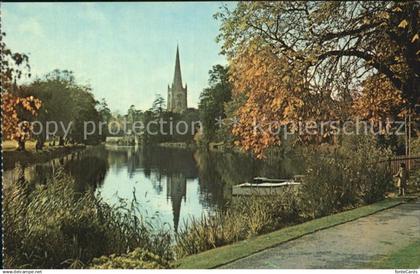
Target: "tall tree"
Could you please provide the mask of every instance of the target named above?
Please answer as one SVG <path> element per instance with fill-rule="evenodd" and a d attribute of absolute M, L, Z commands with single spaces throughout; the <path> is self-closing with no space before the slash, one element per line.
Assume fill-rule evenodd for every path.
<path fill-rule="evenodd" d="M 217 132 L 221 124 L 216 122 L 217 120 L 226 118 L 225 109 L 225 104 L 231 100 L 232 92 L 232 87 L 229 80 L 228 68 L 221 65 L 215 65 L 209 72 L 209 87 L 204 89 L 200 96 L 199 108 L 200 114 L 200 119 L 202 122 L 205 141 L 215 141 Z"/>
<path fill-rule="evenodd" d="M 21 89 L 21 94 L 25 96 L 35 96 L 41 99 L 44 103 L 37 120 L 43 124 L 45 131 L 47 121 L 54 122 L 58 125 L 56 135 L 60 139 L 59 144 L 64 146 L 65 138 L 63 128 L 70 128 L 70 135 L 67 136 L 68 140 L 72 139 L 73 142 L 86 143 L 96 143 L 99 139 L 99 131 L 97 130 L 94 135 L 89 135 L 89 140 L 84 140 L 84 122 L 90 121 L 98 124 L 101 118 L 99 113 L 96 108 L 98 103 L 91 92 L 91 88 L 87 86 L 78 84 L 72 72 L 65 70 L 55 70 L 49 73 L 42 79 L 38 79 Z M 37 135 L 37 148 L 42 149 L 46 136 L 45 132 L 42 134 Z"/>
<path fill-rule="evenodd" d="M 264 150 L 270 146 L 279 142 L 278 136 L 264 132 L 255 131 L 249 119 L 258 118 L 267 127 L 273 127 L 270 122 L 278 122 L 274 129 L 280 125 L 285 125 L 294 120 L 309 120 L 345 118 L 342 113 L 351 104 L 353 91 L 360 90 L 363 81 L 370 76 L 378 74 L 386 79 L 396 90 L 400 91 L 403 101 L 399 108 L 411 108 L 418 102 L 420 41 L 418 31 L 419 2 L 366 2 L 362 1 L 346 2 L 313 2 L 309 1 L 295 2 L 241 2 L 232 10 L 226 9 L 214 16 L 222 21 L 221 32 L 218 38 L 222 43 L 222 52 L 228 56 L 235 93 L 245 94 L 246 102 L 238 109 L 239 125 L 232 131 L 240 137 L 238 141 L 243 148 L 251 150 L 261 156 Z"/>
<path fill-rule="evenodd" d="M 37 142 L 36 148 L 41 150 L 47 137 L 45 132 L 47 121 L 55 122 L 59 125 L 58 129 L 57 136 L 63 136 L 62 125 L 67 128 L 69 124 L 74 118 L 75 113 L 73 101 L 70 95 L 71 88 L 76 85 L 71 72 L 56 70 L 50 73 L 49 73 L 42 79 L 37 79 L 33 82 L 21 88 L 20 94 L 23 96 L 35 96 L 43 101 L 43 105 L 39 112 L 37 119 L 42 125 L 43 131 L 36 136 Z"/>
<path fill-rule="evenodd" d="M 231 58 L 235 57 L 245 48 L 249 47 L 249 41 L 258 40 L 260 45 L 270 45 L 274 54 L 286 56 L 289 62 L 305 76 L 305 80 L 314 85 L 320 85 L 324 87 L 341 87 L 340 82 L 345 81 L 349 77 L 356 79 L 362 79 L 365 74 L 376 72 L 382 74 L 393 84 L 395 88 L 402 91 L 402 95 L 408 106 L 412 106 L 420 101 L 418 96 L 420 65 L 418 56 L 420 48 L 419 25 L 419 8 L 420 4 L 416 1 L 399 2 L 381 1 L 354 1 L 314 2 L 310 1 L 294 2 L 286 1 L 282 2 L 240 2 L 233 11 L 227 10 L 215 16 L 223 21 L 219 38 L 223 43 L 223 51 Z"/>
<path fill-rule="evenodd" d="M 112 117 L 111 111 L 105 99 L 106 98 L 102 98 L 100 102 L 98 102 L 98 111 L 101 117 L 101 120 L 105 122 L 109 123 L 109 122 Z"/>
<path fill-rule="evenodd" d="M 158 116 L 162 114 L 162 113 L 165 109 L 165 100 L 160 94 L 156 94 L 156 97 L 152 105 L 152 108 L 150 110 L 156 114 Z"/>

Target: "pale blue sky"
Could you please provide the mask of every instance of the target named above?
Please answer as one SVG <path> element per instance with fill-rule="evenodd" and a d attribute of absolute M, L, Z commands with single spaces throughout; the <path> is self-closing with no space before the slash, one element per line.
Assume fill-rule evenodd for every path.
<path fill-rule="evenodd" d="M 72 70 L 79 82 L 90 84 L 97 99 L 104 97 L 113 111 L 117 110 L 124 114 L 131 104 L 141 109 L 150 108 L 157 92 L 166 99 L 167 86 L 172 82 L 175 58 L 176 46 L 179 42 L 183 82 L 188 84 L 188 104 L 193 107 L 197 106 L 199 95 L 203 88 L 207 86 L 208 72 L 213 65 L 226 63 L 226 57 L 219 55 L 220 47 L 215 41 L 220 24 L 212 17 L 222 4 L 221 2 L 172 3 L 168 2 L 152 3 L 139 2 L 134 3 L 3 3 L 1 8 L 3 29 L 6 33 L 6 43 L 13 51 L 29 53 L 33 77 L 41 76 L 57 68 Z"/>

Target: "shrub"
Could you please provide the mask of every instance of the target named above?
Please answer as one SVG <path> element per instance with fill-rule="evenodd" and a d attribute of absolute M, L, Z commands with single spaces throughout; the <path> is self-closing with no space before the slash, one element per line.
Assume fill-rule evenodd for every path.
<path fill-rule="evenodd" d="M 412 172 L 409 184 L 410 184 L 418 188 L 420 185 L 420 168 L 417 168 L 412 171 Z M 411 142 L 411 154 L 414 156 L 420 156 L 420 137 L 415 137 Z"/>
<path fill-rule="evenodd" d="M 364 136 L 356 135 L 354 136 L 344 136 L 341 146 L 332 151 L 325 152 L 319 150 L 308 152 L 306 165 L 307 167 L 306 174 L 300 194 L 301 208 L 304 215 L 313 218 L 330 214 L 349 207 L 353 207 L 359 204 L 370 203 L 383 199 L 387 190 L 392 186 L 392 177 L 385 161 L 390 155 L 390 150 L 379 148 L 375 139 L 371 136 Z"/>
<path fill-rule="evenodd" d="M 93 259 L 90 268 L 101 269 L 163 269 L 172 268 L 172 263 L 169 261 L 161 257 L 143 249 L 138 248 L 133 251 L 129 253 L 118 256 L 114 254 Z"/>
<path fill-rule="evenodd" d="M 75 192 L 73 180 L 60 171 L 44 185 L 33 185 L 24 181 L 18 181 L 4 196 L 4 230 L 5 266 L 11 268 L 81 268 L 89 264 L 93 258 L 111 254 L 122 254 L 140 247 L 167 260 L 171 260 L 173 255 L 170 247 L 171 237 L 169 231 L 161 230 L 153 234 L 151 225 L 137 214 L 138 204 L 127 205 L 123 200 L 119 206 L 112 207 L 96 196 L 92 189 L 82 193 Z"/>

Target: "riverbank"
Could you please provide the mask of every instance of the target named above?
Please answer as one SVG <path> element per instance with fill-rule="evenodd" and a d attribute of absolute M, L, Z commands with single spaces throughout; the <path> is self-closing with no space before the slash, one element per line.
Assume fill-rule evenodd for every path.
<path fill-rule="evenodd" d="M 196 146 L 194 144 L 190 144 L 183 142 L 161 142 L 163 143 L 159 143 L 156 145 L 160 147 L 171 148 L 188 149 L 194 149 Z"/>
<path fill-rule="evenodd" d="M 48 161 L 56 158 L 60 158 L 65 156 L 71 153 L 83 150 L 86 148 L 86 145 L 76 144 L 77 145 L 55 146 L 45 146 L 43 150 L 39 151 L 35 151 L 35 145 L 28 141 L 27 150 L 25 151 L 18 151 L 13 147 L 13 143 L 6 141 L 2 144 L 3 169 L 6 170 L 13 169 L 18 161 L 24 166 Z"/>
<path fill-rule="evenodd" d="M 380 202 L 339 213 L 313 220 L 297 225 L 288 227 L 247 240 L 242 241 L 229 245 L 209 250 L 198 254 L 185 257 L 181 259 L 177 262 L 178 268 L 190 269 L 211 268 L 216 268 L 238 260 L 272 247 L 291 241 L 312 233 L 362 218 L 399 205 L 404 201 L 401 199 L 386 199 Z"/>

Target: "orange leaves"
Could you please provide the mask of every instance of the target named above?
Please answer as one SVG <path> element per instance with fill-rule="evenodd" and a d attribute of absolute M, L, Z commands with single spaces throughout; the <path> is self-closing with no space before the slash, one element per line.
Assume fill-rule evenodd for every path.
<path fill-rule="evenodd" d="M 408 21 L 405 19 L 403 20 L 399 23 L 398 28 L 403 28 L 403 29 L 407 27 L 408 25 Z"/>
<path fill-rule="evenodd" d="M 232 129 L 232 133 L 238 138 L 236 144 L 247 150 L 251 151 L 258 157 L 263 157 L 263 152 L 270 146 L 281 142 L 280 134 L 281 128 L 291 122 L 297 121 L 302 114 L 303 100 L 306 94 L 300 86 L 303 82 L 300 76 L 290 68 L 286 59 L 278 56 L 273 53 L 271 48 L 266 48 L 250 47 L 243 50 L 242 54 L 233 59 L 230 64 L 231 80 L 236 93 L 242 93 L 246 95 L 247 99 L 243 105 L 237 109 L 236 113 L 239 123 L 235 124 Z"/>
<path fill-rule="evenodd" d="M 392 116 L 396 116 L 401 114 L 401 107 L 406 103 L 402 98 L 402 94 L 400 90 L 395 89 L 391 83 L 384 77 L 377 75 L 373 75 L 363 82 L 363 88 L 361 92 L 355 96 L 353 104 L 353 112 L 355 116 L 374 121 L 379 121 Z"/>
<path fill-rule="evenodd" d="M 41 100 L 37 99 L 32 96 L 28 97 L 18 97 L 6 91 L 1 94 L 2 102 L 3 123 L 2 128 L 2 133 L 5 139 L 13 139 L 23 141 L 30 137 L 30 123 L 26 121 L 21 121 L 19 117 L 17 108 L 20 106 L 25 110 L 29 112 L 34 116 L 37 116 L 37 111 L 41 108 L 42 104 Z"/>
<path fill-rule="evenodd" d="M 34 103 L 35 108 L 38 110 L 40 109 L 42 105 L 42 101 L 38 99 L 36 99 Z"/>

